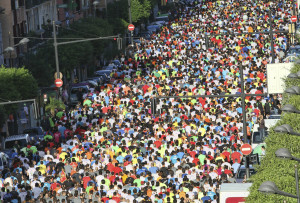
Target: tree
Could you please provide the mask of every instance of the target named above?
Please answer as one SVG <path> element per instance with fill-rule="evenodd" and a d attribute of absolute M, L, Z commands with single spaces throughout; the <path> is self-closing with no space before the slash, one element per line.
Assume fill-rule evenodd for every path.
<path fill-rule="evenodd" d="M 52 97 L 50 97 L 50 101 L 49 104 L 46 105 L 45 109 L 46 111 L 51 113 L 54 117 L 55 111 L 55 109 L 62 110 L 64 110 L 66 107 L 64 103 L 60 100 L 56 99 Z"/>
<path fill-rule="evenodd" d="M 154 4 L 149 0 L 131 0 L 131 10 L 132 22 L 134 23 L 138 23 L 139 21 L 143 19 L 147 19 L 150 15 L 152 7 Z M 110 3 L 108 6 L 108 10 L 109 18 L 120 18 L 125 20 L 129 23 L 128 6 L 128 0 L 119 0 L 121 1 Z M 119 12 L 114 12 L 117 10 Z"/>
<path fill-rule="evenodd" d="M 27 69 L 23 68 L 6 68 L 2 65 L 0 68 L 0 96 L 1 100 L 12 101 L 20 100 L 31 99 L 35 98 L 37 95 L 38 86 L 36 81 L 32 75 Z M 0 112 L 1 117 L 0 128 L 2 127 L 5 116 L 6 115 L 10 113 L 14 113 L 17 109 L 17 105 L 5 105 L 5 107 L 1 107 Z"/>
<path fill-rule="evenodd" d="M 253 184 L 250 190 L 250 194 L 247 199 L 247 202 L 262 202 L 266 203 L 283 202 L 284 199 L 288 202 L 297 202 L 297 200 L 295 199 L 279 195 L 265 195 L 257 191 L 262 182 L 267 181 L 274 181 L 280 190 L 296 195 L 295 181 L 294 166 L 297 162 L 293 161 L 280 159 L 275 157 L 275 151 L 280 148 L 286 148 L 290 150 L 293 156 L 300 157 L 300 137 L 286 134 L 278 133 L 274 132 L 273 128 L 272 128 L 266 141 L 267 148 L 266 155 L 263 159 L 260 166 L 257 166 L 257 173 L 251 177 Z M 280 125 L 287 124 L 291 125 L 296 132 L 300 132 L 300 115 L 290 113 L 282 114 L 281 120 L 277 123 L 275 127 Z M 290 104 L 294 105 L 298 109 L 300 109 L 300 95 L 290 95 L 284 94 L 283 104 Z M 287 87 L 300 85 L 300 79 L 288 79 L 288 77 L 285 81 Z M 300 65 L 294 65 L 291 71 L 293 73 L 300 71 Z"/>

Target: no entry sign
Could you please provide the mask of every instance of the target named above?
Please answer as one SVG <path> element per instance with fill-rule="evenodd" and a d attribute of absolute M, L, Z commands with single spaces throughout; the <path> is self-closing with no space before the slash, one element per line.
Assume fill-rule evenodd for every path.
<path fill-rule="evenodd" d="M 247 144 L 243 144 L 241 148 L 241 150 L 242 154 L 247 155 L 251 154 L 252 150 L 252 149 L 251 145 Z"/>
<path fill-rule="evenodd" d="M 292 22 L 297 22 L 297 16 L 292 16 L 291 19 Z"/>
<path fill-rule="evenodd" d="M 131 31 L 132 31 L 136 28 L 135 27 L 133 24 L 129 24 L 128 26 L 128 30 Z"/>
<path fill-rule="evenodd" d="M 57 87 L 61 87 L 63 85 L 63 81 L 60 79 L 56 79 L 55 82 L 55 86 Z"/>

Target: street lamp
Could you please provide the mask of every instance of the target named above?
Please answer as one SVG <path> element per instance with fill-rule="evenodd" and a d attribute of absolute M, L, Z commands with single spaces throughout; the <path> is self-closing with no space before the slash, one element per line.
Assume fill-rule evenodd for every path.
<path fill-rule="evenodd" d="M 96 10 L 98 6 L 100 3 L 98 0 L 96 0 L 93 2 L 94 10 L 94 19 L 96 16 Z"/>
<path fill-rule="evenodd" d="M 17 45 L 24 45 L 28 43 L 29 41 L 29 39 L 27 38 L 23 38 L 22 41 L 21 39 Z"/>
<path fill-rule="evenodd" d="M 298 95 L 300 95 L 300 87 L 298 86 L 293 86 L 291 87 L 286 89 L 285 92 L 286 93 Z"/>
<path fill-rule="evenodd" d="M 259 191 L 263 193 L 272 194 L 277 194 L 290 197 L 295 198 L 297 198 L 299 203 L 299 198 L 295 195 L 293 195 L 289 193 L 279 190 L 275 183 L 271 181 L 266 181 L 264 182 L 260 185 L 260 186 L 258 190 Z"/>
<path fill-rule="evenodd" d="M 300 159 L 291 155 L 290 151 L 286 148 L 282 148 L 278 149 L 275 153 L 276 157 L 285 159 L 294 160 L 300 162 Z"/>
<path fill-rule="evenodd" d="M 281 110 L 287 112 L 300 114 L 300 110 L 296 109 L 296 107 L 294 107 L 294 106 L 290 104 L 287 104 L 281 108 Z"/>
<path fill-rule="evenodd" d="M 300 71 L 296 73 L 291 73 L 287 76 L 288 78 L 299 79 L 300 77 Z"/>
<path fill-rule="evenodd" d="M 8 47 L 4 49 L 4 53 L 9 53 L 9 66 L 12 67 L 12 64 L 11 55 L 14 50 L 14 47 Z"/>
<path fill-rule="evenodd" d="M 294 131 L 292 127 L 290 125 L 286 124 L 283 125 L 275 127 L 274 131 L 280 133 L 286 133 L 288 134 L 300 136 L 300 133 Z"/>

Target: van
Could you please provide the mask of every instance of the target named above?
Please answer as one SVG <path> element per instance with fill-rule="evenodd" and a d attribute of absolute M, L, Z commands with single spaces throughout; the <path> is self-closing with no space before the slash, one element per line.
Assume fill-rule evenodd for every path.
<path fill-rule="evenodd" d="M 28 143 L 30 143 L 31 139 L 29 135 L 27 134 L 23 134 L 21 135 L 15 135 L 7 137 L 2 143 L 2 152 L 4 152 L 9 158 L 13 158 L 11 156 L 13 152 L 12 150 L 14 150 L 16 146 L 15 145 L 16 141 L 19 146 L 19 149 L 16 150 L 18 150 L 23 149 L 21 148 L 27 147 Z M 32 139 L 34 139 L 33 137 Z"/>
<path fill-rule="evenodd" d="M 264 119 L 266 129 L 262 135 L 260 131 L 259 130 L 259 125 L 257 124 L 254 125 L 253 130 L 251 141 L 251 145 L 253 150 L 259 145 L 266 143 L 264 141 L 265 139 L 268 135 L 271 128 L 275 126 L 278 121 L 280 120 L 280 116 L 278 117 L 277 115 L 273 115 L 273 117 L 271 117 L 268 119 Z"/>
<path fill-rule="evenodd" d="M 250 191 L 249 192 L 251 185 L 252 187 L 252 183 L 222 183 L 220 187 L 220 201 L 218 202 L 222 203 L 245 202 L 246 197 L 249 195 Z"/>

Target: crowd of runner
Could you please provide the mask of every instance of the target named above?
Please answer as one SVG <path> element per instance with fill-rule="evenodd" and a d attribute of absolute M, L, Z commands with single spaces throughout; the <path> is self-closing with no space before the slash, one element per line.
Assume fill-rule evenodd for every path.
<path fill-rule="evenodd" d="M 248 143 L 254 123 L 263 126 L 263 119 L 274 113 L 279 113 L 281 96 L 259 97 L 246 97 L 247 136 L 243 134 L 241 98 L 219 98 L 188 97 L 196 95 L 214 95 L 241 94 L 239 66 L 244 67 L 245 93 L 256 94 L 266 93 L 266 64 L 272 61 L 269 34 L 249 34 L 249 32 L 261 32 L 269 30 L 269 8 L 273 19 L 273 30 L 285 30 L 291 15 L 293 1 L 252 1 L 248 0 L 238 1 L 206 1 L 191 2 L 184 5 L 179 4 L 171 11 L 172 20 L 157 33 L 152 35 L 150 40 L 142 40 L 140 44 L 135 45 L 135 51 L 132 57 L 119 57 L 121 64 L 118 70 L 118 74 L 128 73 L 123 79 L 91 89 L 85 98 L 79 93 L 79 104 L 67 111 L 58 111 L 53 115 L 42 120 L 41 125 L 46 133 L 43 141 L 35 147 L 33 143 L 22 149 L 15 148 L 12 168 L 5 168 L 1 173 L 2 177 L 0 197 L 3 202 L 72 202 L 76 203 L 87 202 L 117 203 L 122 202 L 155 202 L 159 203 L 188 202 L 217 202 L 220 185 L 225 182 L 235 182 L 234 176 L 240 165 L 242 158 L 240 148 L 244 141 Z M 287 36 L 277 33 L 274 38 L 275 63 L 281 62 L 283 57 L 282 53 L 287 47 Z M 156 100 L 155 111 L 152 104 L 154 97 L 163 97 Z"/>

